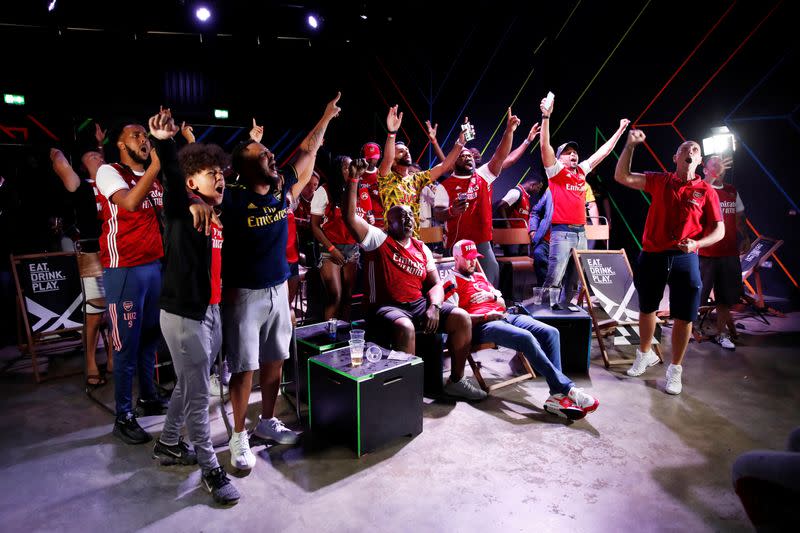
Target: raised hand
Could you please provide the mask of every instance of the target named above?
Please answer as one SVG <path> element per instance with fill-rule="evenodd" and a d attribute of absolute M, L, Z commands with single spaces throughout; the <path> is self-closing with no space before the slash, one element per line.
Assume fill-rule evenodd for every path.
<path fill-rule="evenodd" d="M 541 129 L 541 128 L 538 122 L 537 121 L 531 128 L 527 137 L 528 142 L 532 142 L 539 133 Z"/>
<path fill-rule="evenodd" d="M 348 180 L 360 180 L 364 172 L 368 166 L 366 159 L 362 158 L 351 160 L 348 170 Z"/>
<path fill-rule="evenodd" d="M 253 126 L 249 133 L 250 138 L 259 143 L 263 137 L 264 130 L 263 126 L 258 126 L 254 117 L 252 121 Z"/>
<path fill-rule="evenodd" d="M 547 106 L 546 108 L 547 98 L 543 98 L 540 103 L 540 109 L 543 115 L 550 115 L 554 107 L 554 98 L 549 108 Z"/>
<path fill-rule="evenodd" d="M 191 125 L 187 125 L 184 120 L 180 127 L 181 134 L 188 143 L 193 143 L 197 141 L 193 132 L 193 128 Z"/>
<path fill-rule="evenodd" d="M 426 119 L 425 123 L 427 128 L 427 134 L 429 139 L 432 143 L 437 141 L 436 140 L 438 126 L 438 123 L 432 126 L 430 121 Z"/>
<path fill-rule="evenodd" d="M 636 145 L 640 144 L 644 142 L 646 138 L 645 133 L 641 130 L 635 129 L 631 129 L 629 133 L 627 142 L 632 145 Z"/>
<path fill-rule="evenodd" d="M 151 117 L 148 121 L 148 125 L 150 130 L 150 134 L 157 139 L 162 140 L 173 138 L 180 129 L 175 124 L 169 108 L 165 109 L 161 108 L 159 113 Z"/>
<path fill-rule="evenodd" d="M 511 107 L 509 107 L 507 113 L 508 118 L 507 119 L 507 129 L 510 129 L 512 132 L 516 130 L 519 125 L 520 125 L 521 121 L 517 116 L 512 113 Z"/>
<path fill-rule="evenodd" d="M 398 106 L 396 105 L 389 108 L 389 110 L 386 121 L 386 125 L 389 132 L 394 132 L 398 131 L 402 123 L 403 113 L 401 112 L 398 113 Z"/>
<path fill-rule="evenodd" d="M 95 123 L 95 138 L 98 144 L 98 146 L 102 146 L 103 143 L 106 137 L 107 130 L 103 130 L 100 125 L 99 123 Z"/>
<path fill-rule="evenodd" d="M 619 127 L 618 129 L 621 131 L 625 129 L 630 123 L 630 120 L 626 118 L 624 118 L 620 120 Z"/>
<path fill-rule="evenodd" d="M 324 116 L 331 119 L 339 116 L 341 109 L 337 104 L 341 96 L 340 90 L 335 97 L 327 104 L 324 114 Z"/>

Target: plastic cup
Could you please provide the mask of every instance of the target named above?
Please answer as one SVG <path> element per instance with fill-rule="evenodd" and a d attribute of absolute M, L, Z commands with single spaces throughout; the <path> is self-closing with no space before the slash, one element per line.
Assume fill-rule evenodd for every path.
<path fill-rule="evenodd" d="M 369 362 L 373 363 L 382 360 L 382 349 L 377 346 L 373 345 L 366 349 L 366 358 Z"/>
<path fill-rule="evenodd" d="M 364 349 L 364 340 L 350 340 L 349 344 L 351 363 L 352 366 L 355 367 L 362 365 L 363 361 Z"/>
<path fill-rule="evenodd" d="M 536 305 L 540 305 L 542 304 L 542 300 L 544 289 L 541 287 L 533 287 L 533 304 Z"/>
<path fill-rule="evenodd" d="M 558 304 L 561 292 L 561 288 L 557 287 L 552 287 L 548 289 L 549 295 L 549 300 L 551 307 Z"/>
<path fill-rule="evenodd" d="M 365 330 L 361 329 L 352 329 L 350 332 L 350 340 L 364 340 L 365 334 Z"/>

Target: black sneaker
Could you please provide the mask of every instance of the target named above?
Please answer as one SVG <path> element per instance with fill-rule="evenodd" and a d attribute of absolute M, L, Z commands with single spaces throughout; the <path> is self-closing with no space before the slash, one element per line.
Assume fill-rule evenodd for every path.
<path fill-rule="evenodd" d="M 127 444 L 143 444 L 152 440 L 152 437 L 145 431 L 141 427 L 132 413 L 127 413 L 116 418 L 112 434 Z"/>
<path fill-rule="evenodd" d="M 152 399 L 147 399 L 139 398 L 137 402 L 137 410 L 140 414 L 140 416 L 153 416 L 162 415 L 167 412 L 168 404 L 168 399 L 158 398 Z"/>
<path fill-rule="evenodd" d="M 153 458 L 158 460 L 162 466 L 181 465 L 193 465 L 198 463 L 195 451 L 189 449 L 188 445 L 182 439 L 175 445 L 166 445 L 158 439 L 155 444 L 153 451 Z"/>
<path fill-rule="evenodd" d="M 203 486 L 210 492 L 217 503 L 224 505 L 235 505 L 238 501 L 240 497 L 237 489 L 231 484 L 223 467 L 220 466 L 203 474 L 202 479 Z"/>

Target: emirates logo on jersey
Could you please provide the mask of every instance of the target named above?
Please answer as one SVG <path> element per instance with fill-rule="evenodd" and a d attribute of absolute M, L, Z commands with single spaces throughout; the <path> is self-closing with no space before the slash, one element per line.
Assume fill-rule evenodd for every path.
<path fill-rule="evenodd" d="M 124 301 L 122 304 L 124 311 L 129 312 L 133 309 L 134 305 L 135 304 L 131 301 Z"/>

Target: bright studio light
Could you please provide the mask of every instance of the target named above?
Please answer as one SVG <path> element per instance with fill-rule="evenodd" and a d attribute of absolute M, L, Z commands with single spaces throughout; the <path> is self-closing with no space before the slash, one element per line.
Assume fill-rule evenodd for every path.
<path fill-rule="evenodd" d="M 712 128 L 712 136 L 703 139 L 703 150 L 706 156 L 722 154 L 732 154 L 735 150 L 735 140 L 734 136 L 726 126 Z"/>
<path fill-rule="evenodd" d="M 57 1 L 58 0 L 53 0 L 49 2 L 48 7 L 48 11 L 51 12 L 55 9 Z"/>
<path fill-rule="evenodd" d="M 313 15 L 309 15 L 307 19 L 307 22 L 310 27 L 314 29 L 317 29 L 319 25 L 318 19 Z"/>
<path fill-rule="evenodd" d="M 202 22 L 206 22 L 211 17 L 211 13 L 209 9 L 205 7 L 201 7 L 197 9 L 195 14 L 198 20 Z"/>

